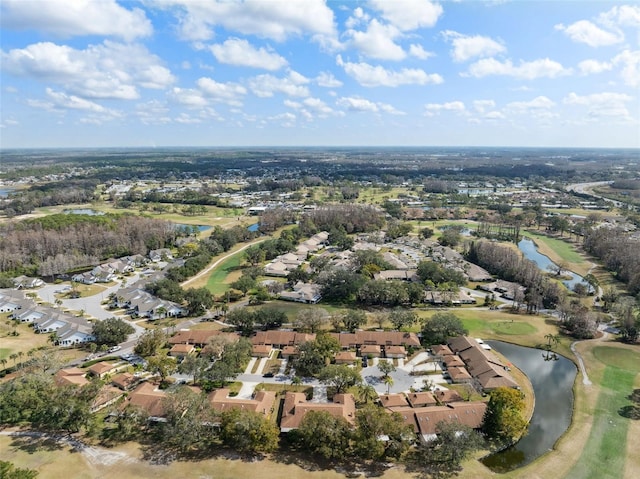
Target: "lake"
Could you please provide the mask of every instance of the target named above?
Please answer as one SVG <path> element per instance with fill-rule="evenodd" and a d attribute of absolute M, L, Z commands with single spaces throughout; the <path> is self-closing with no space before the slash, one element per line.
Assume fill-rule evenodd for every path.
<path fill-rule="evenodd" d="M 559 438 L 563 435 L 570 425 L 573 412 L 573 386 L 577 373 L 577 369 L 574 363 L 562 356 L 556 356 L 557 360 L 544 360 L 545 351 L 497 341 L 484 341 L 504 356 L 528 377 L 533 387 L 535 396 L 535 409 L 526 435 L 516 444 L 502 451 L 486 457 L 481 461 L 494 472 L 506 472 L 524 466 L 552 449 Z"/>
<path fill-rule="evenodd" d="M 87 208 L 82 208 L 84 209 L 65 209 L 63 212 L 66 214 L 89 215 L 92 216 L 98 216 L 106 214 L 103 212 Z"/>
<path fill-rule="evenodd" d="M 555 266 L 555 264 L 546 256 L 540 253 L 537 248 L 534 241 L 528 238 L 524 238 L 518 243 L 518 247 L 526 258 L 536 263 L 539 269 L 548 272 L 550 266 Z M 563 283 L 568 289 L 572 290 L 576 284 L 584 282 L 583 277 L 571 271 L 564 270 L 562 274 L 571 276 L 571 280 L 564 280 Z"/>
<path fill-rule="evenodd" d="M 211 226 L 207 225 L 197 225 L 183 224 L 177 223 L 175 224 L 176 228 L 187 228 L 187 227 L 191 228 L 196 227 L 198 231 L 199 232 L 203 232 L 208 230 L 212 228 Z"/>

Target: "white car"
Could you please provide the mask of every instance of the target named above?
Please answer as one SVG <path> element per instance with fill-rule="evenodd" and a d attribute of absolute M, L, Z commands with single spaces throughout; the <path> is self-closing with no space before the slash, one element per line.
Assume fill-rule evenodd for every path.
<path fill-rule="evenodd" d="M 121 346 L 117 345 L 112 347 L 108 350 L 109 353 L 113 353 L 121 349 Z"/>

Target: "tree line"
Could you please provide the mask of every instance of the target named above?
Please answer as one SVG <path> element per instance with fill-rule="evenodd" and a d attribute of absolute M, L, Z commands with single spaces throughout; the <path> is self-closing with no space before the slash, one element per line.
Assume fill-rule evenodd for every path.
<path fill-rule="evenodd" d="M 112 257 L 139 254 L 146 255 L 149 250 L 166 247 L 175 241 L 177 232 L 171 223 L 165 221 L 126 215 L 109 215 L 99 216 L 58 214 L 45 217 L 0 225 L 0 273 L 52 276 L 65 273 L 79 268 L 94 266 L 100 261 Z"/>
<path fill-rule="evenodd" d="M 469 244 L 466 254 L 466 259 L 471 262 L 477 264 L 502 279 L 515 282 L 525 287 L 524 295 L 520 296 L 519 290 L 513 292 L 515 302 L 526 304 L 527 312 L 534 313 L 543 308 L 553 308 L 562 300 L 563 294 L 560 288 L 556 283 L 549 280 L 540 270 L 534 262 L 522 257 L 520 253 L 506 246 L 487 241 L 473 241 Z"/>

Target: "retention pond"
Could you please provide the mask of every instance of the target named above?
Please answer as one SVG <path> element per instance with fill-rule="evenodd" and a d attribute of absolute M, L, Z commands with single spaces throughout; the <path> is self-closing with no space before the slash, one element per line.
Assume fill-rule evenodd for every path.
<path fill-rule="evenodd" d="M 493 348 L 504 356 L 515 366 L 528 376 L 535 394 L 535 409 L 527 433 L 514 445 L 504 450 L 486 457 L 481 461 L 494 472 L 507 472 L 526 465 L 553 448 L 558 439 L 563 435 L 570 425 L 573 411 L 573 386 L 577 372 L 576 365 L 564 357 L 537 349 L 529 348 L 498 341 L 485 341 Z"/>

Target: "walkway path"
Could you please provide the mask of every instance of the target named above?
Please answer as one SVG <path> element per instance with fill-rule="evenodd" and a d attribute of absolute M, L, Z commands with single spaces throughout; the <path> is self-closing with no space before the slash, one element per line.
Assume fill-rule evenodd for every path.
<path fill-rule="evenodd" d="M 575 346 L 579 341 L 575 341 L 571 343 L 570 348 L 576 357 L 581 372 L 583 376 L 583 384 L 587 386 L 592 385 L 592 383 L 589 378 L 586 369 L 583 358 L 580 353 L 576 350 Z M 608 337 L 608 333 L 603 330 L 598 330 L 603 333 L 601 337 L 590 340 L 588 341 L 592 341 L 594 340 L 599 341 L 603 341 Z"/>
<path fill-rule="evenodd" d="M 181 285 L 184 288 L 206 275 L 207 275 L 215 268 L 221 263 L 230 257 L 254 245 L 270 239 L 270 237 L 265 237 L 254 240 L 244 245 L 240 248 L 227 253 L 212 263 L 207 267 L 194 276 L 184 281 Z"/>

